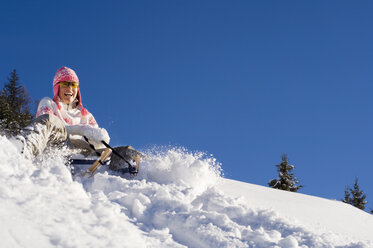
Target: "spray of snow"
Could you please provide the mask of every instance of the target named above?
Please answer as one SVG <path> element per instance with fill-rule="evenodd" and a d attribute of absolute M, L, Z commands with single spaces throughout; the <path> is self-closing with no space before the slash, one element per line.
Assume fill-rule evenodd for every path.
<path fill-rule="evenodd" d="M 11 142 L 4 137 L 0 137 L 0 201 L 0 239 L 4 247 L 234 247 L 373 247 L 373 241 L 361 238 L 347 237 L 329 230 L 317 232 L 307 224 L 283 216 L 274 208 L 264 208 L 246 199 L 256 197 L 262 188 L 252 187 L 243 199 L 230 192 L 239 192 L 246 187 L 244 183 L 236 184 L 221 177 L 221 168 L 214 158 L 177 148 L 160 151 L 147 151 L 138 176 L 133 179 L 126 179 L 102 169 L 92 178 L 79 178 L 73 180 L 63 158 L 64 151 L 53 151 L 32 162 L 21 157 Z M 293 192 L 294 198 L 290 204 L 294 205 L 301 204 Z M 275 198 L 277 191 L 265 191 Z M 357 216 L 355 212 L 348 210 L 352 217 Z M 367 232 L 365 229 L 353 232 Z"/>
<path fill-rule="evenodd" d="M 201 192 L 216 184 L 222 173 L 221 165 L 216 160 L 216 159 L 201 152 L 190 152 L 183 148 L 172 148 L 165 150 L 162 148 L 153 148 L 153 149 L 146 151 L 147 158 L 143 164 L 140 172 L 139 179 L 144 179 L 150 182 L 154 182 L 167 185 L 174 184 L 193 189 L 196 193 Z"/>

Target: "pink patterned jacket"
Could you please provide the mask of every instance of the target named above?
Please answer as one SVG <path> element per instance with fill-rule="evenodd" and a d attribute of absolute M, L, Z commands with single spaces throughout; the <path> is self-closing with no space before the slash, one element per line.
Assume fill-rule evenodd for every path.
<path fill-rule="evenodd" d="M 53 114 L 63 121 L 66 126 L 77 125 L 88 125 L 92 127 L 98 128 L 98 125 L 92 114 L 85 109 L 81 110 L 77 107 L 76 108 L 76 103 L 66 104 L 59 101 L 55 102 L 48 97 L 44 97 L 40 102 L 38 106 L 36 117 L 45 114 Z"/>

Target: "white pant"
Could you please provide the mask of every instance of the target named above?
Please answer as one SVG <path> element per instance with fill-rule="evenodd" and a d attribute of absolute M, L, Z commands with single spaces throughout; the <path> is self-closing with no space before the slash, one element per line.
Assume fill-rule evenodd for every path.
<path fill-rule="evenodd" d="M 95 153 L 90 147 L 88 143 L 82 140 L 69 140 L 65 126 L 65 125 L 58 117 L 52 114 L 45 114 L 38 117 L 28 126 L 22 130 L 21 134 L 17 138 L 23 142 L 23 149 L 24 153 L 35 157 L 40 154 L 44 151 L 46 147 L 53 146 L 66 146 L 71 149 L 78 149 L 80 153 L 87 155 L 94 155 Z"/>
<path fill-rule="evenodd" d="M 23 150 L 29 154 L 35 156 L 39 155 L 44 151 L 47 146 L 58 146 L 62 145 L 66 142 L 67 138 L 67 134 L 66 129 L 64 124 L 57 116 L 50 114 L 45 114 L 36 118 L 30 125 L 23 129 L 18 139 L 22 140 L 24 144 Z"/>

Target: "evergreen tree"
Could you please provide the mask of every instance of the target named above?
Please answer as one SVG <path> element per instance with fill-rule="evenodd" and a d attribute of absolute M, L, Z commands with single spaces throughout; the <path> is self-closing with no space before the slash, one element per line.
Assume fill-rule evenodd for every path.
<path fill-rule="evenodd" d="M 347 186 L 345 191 L 345 195 L 344 199 L 341 200 L 344 202 L 350 204 L 358 208 L 364 210 L 365 208 L 365 203 L 366 205 L 367 201 L 365 201 L 366 196 L 360 188 L 358 184 L 358 178 L 355 178 L 354 186 L 353 189 L 349 188 L 349 186 Z"/>
<path fill-rule="evenodd" d="M 346 186 L 344 199 L 341 200 L 345 203 L 351 204 L 351 195 L 349 186 Z"/>
<path fill-rule="evenodd" d="M 294 169 L 294 166 L 289 164 L 286 154 L 282 154 L 282 162 L 277 165 L 276 164 L 279 177 L 278 179 L 274 179 L 269 182 L 268 185 L 273 188 L 279 189 L 287 191 L 296 192 L 301 188 L 304 186 L 298 184 L 300 183 L 291 171 Z"/>
<path fill-rule="evenodd" d="M 0 127 L 3 132 L 7 135 L 15 135 L 19 133 L 21 129 L 25 127 L 30 124 L 33 118 L 30 112 L 29 103 L 30 105 L 31 100 L 25 88 L 21 85 L 19 85 L 19 78 L 17 74 L 16 70 L 13 70 L 8 78 L 8 82 L 4 86 L 0 94 Z"/>
<path fill-rule="evenodd" d="M 1 134 L 6 134 L 8 129 L 8 125 L 7 125 L 12 116 L 9 104 L 8 103 L 6 96 L 3 90 L 0 93 L 0 130 Z"/>
<path fill-rule="evenodd" d="M 365 205 L 367 202 L 366 200 L 365 202 L 366 195 L 362 192 L 364 191 L 360 190 L 358 183 L 358 179 L 356 178 L 355 177 L 354 187 L 355 188 L 351 189 L 352 199 L 352 205 L 358 208 L 363 210 L 365 209 Z"/>

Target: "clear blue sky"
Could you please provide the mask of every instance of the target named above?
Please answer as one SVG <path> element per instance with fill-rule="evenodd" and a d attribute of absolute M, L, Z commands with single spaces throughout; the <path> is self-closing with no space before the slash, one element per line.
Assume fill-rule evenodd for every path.
<path fill-rule="evenodd" d="M 342 199 L 346 184 L 352 185 L 355 177 L 359 177 L 360 186 L 368 196 L 368 209 L 373 208 L 373 75 L 373 1 L 192 1 L 170 0 L 148 1 L 20 1 L 1 1 L 0 9 L 0 83 L 4 84 L 10 72 L 16 67 L 21 80 L 34 100 L 52 95 L 52 79 L 58 67 L 65 66 L 73 68 L 80 78 L 83 103 L 95 116 L 100 126 L 106 128 L 111 135 L 113 145 L 130 144 L 141 150 L 154 145 L 182 146 L 192 150 L 205 151 L 221 162 L 227 178 L 263 185 L 277 176 L 275 165 L 281 161 L 281 154 L 286 152 L 291 163 L 295 165 L 295 174 L 305 186 L 300 192 L 335 199 Z"/>

